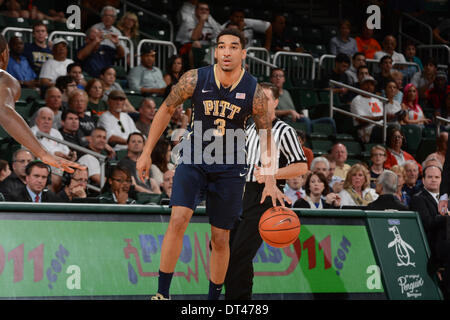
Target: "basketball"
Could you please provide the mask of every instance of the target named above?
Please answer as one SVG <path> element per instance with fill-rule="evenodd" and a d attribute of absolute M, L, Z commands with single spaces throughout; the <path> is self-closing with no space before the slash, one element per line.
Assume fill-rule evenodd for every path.
<path fill-rule="evenodd" d="M 301 224 L 297 214 L 290 209 L 278 206 L 279 207 L 273 207 L 265 211 L 261 217 L 259 223 L 259 232 L 263 240 L 268 244 L 274 247 L 283 248 L 292 244 L 299 236 Z"/>

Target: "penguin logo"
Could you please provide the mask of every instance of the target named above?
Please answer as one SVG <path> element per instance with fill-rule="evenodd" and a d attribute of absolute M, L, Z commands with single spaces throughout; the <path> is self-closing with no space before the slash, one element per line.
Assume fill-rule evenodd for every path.
<path fill-rule="evenodd" d="M 411 265 L 415 268 L 415 263 L 411 262 L 409 251 L 415 252 L 413 248 L 401 238 L 400 232 L 396 226 L 394 226 L 388 229 L 388 230 L 394 233 L 395 239 L 391 242 L 388 244 L 388 248 L 395 246 L 395 248 L 396 254 L 398 259 L 397 266 L 407 266 Z"/>

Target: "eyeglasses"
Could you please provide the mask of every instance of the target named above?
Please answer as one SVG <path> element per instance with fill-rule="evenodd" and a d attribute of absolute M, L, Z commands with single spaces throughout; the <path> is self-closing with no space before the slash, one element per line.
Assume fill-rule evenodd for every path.
<path fill-rule="evenodd" d="M 123 133 L 125 133 L 125 127 L 124 129 L 123 125 L 119 119 L 118 124 L 120 126 L 122 134 Z"/>
<path fill-rule="evenodd" d="M 18 160 L 14 160 L 14 162 L 17 162 L 22 164 L 25 163 L 30 163 L 31 161 L 32 160 L 25 159 L 22 159 Z"/>
<path fill-rule="evenodd" d="M 81 178 L 77 179 L 76 178 L 72 178 L 72 180 L 78 183 L 83 183 L 87 184 L 88 182 L 88 180 L 86 179 Z"/>
<path fill-rule="evenodd" d="M 131 184 L 132 182 L 132 180 L 131 179 L 123 180 L 124 179 L 110 178 L 113 180 L 121 184 L 126 183 Z"/>

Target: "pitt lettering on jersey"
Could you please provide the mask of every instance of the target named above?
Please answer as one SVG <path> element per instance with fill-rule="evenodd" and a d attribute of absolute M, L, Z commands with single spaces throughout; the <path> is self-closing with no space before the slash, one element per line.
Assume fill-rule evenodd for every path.
<path fill-rule="evenodd" d="M 236 113 L 240 113 L 241 107 L 235 105 L 223 100 L 204 100 L 203 102 L 205 115 L 211 115 L 225 118 L 225 115 L 228 119 L 233 119 Z M 227 116 L 226 115 L 226 110 L 230 111 Z"/>

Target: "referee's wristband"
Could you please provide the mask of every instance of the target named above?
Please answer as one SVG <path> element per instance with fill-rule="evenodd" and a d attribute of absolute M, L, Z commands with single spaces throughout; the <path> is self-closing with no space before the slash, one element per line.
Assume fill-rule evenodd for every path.
<path fill-rule="evenodd" d="M 448 194 L 444 194 L 440 196 L 439 201 L 448 201 Z"/>

